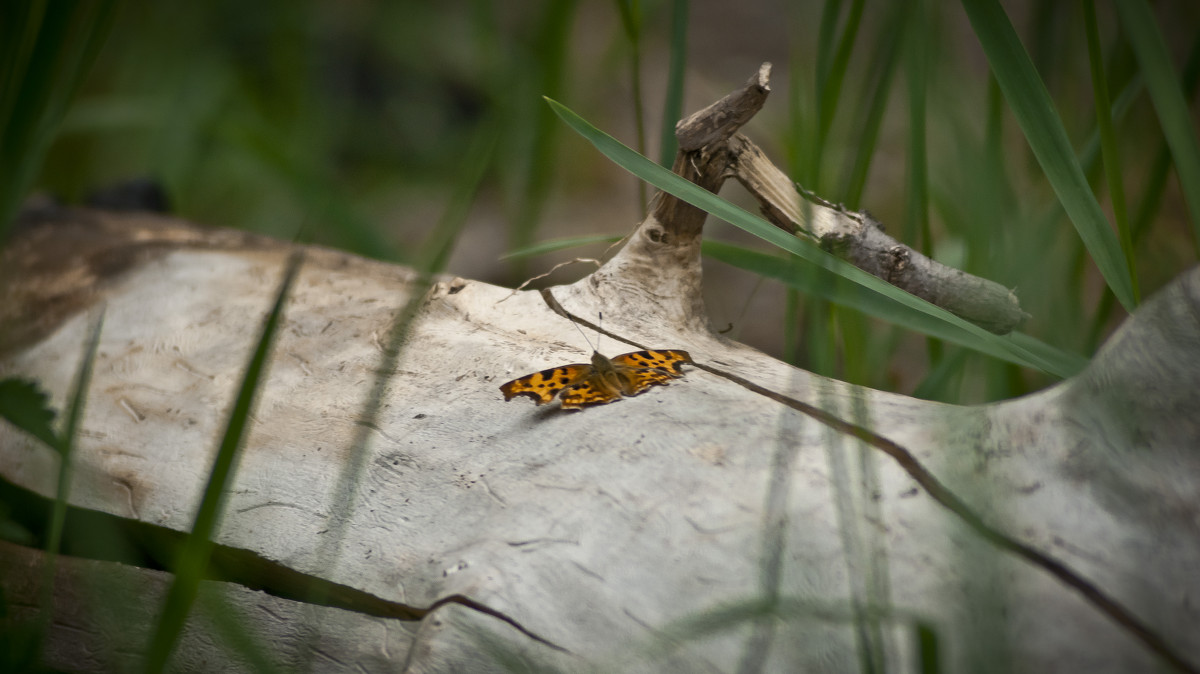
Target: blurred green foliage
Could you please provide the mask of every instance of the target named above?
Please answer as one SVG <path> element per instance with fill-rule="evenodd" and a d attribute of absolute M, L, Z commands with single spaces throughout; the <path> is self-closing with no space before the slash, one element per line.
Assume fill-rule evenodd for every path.
<path fill-rule="evenodd" d="M 197 222 L 312 240 L 373 257 L 514 284 L 588 248 L 595 255 L 628 229 L 644 204 L 632 179 L 564 129 L 542 97 L 552 97 L 649 156 L 671 161 L 670 135 L 650 147 L 652 132 L 739 85 L 764 59 L 776 62 L 773 99 L 748 131 L 807 188 L 855 209 L 869 209 L 895 236 L 951 265 L 1015 288 L 1032 319 L 1024 332 L 1058 349 L 1090 356 L 1131 305 L 1196 262 L 1199 198 L 1195 100 L 1200 73 L 1200 6 L 1187 2 L 1064 3 L 1055 0 L 934 2 L 857 0 L 740 5 L 672 0 L 583 3 L 570 0 L 462 1 L 453 3 L 296 1 L 176 3 L 37 0 L 0 3 L 0 228 L 6 233 L 18 203 L 36 189 L 75 203 L 97 188 L 140 176 L 161 182 L 176 213 Z M 957 403 L 1004 399 L 1046 386 L 1051 377 L 878 321 L 788 283 L 796 261 L 713 220 L 706 277 L 713 322 L 806 368 L 862 384 Z M 0 536 L 69 553 L 151 564 L 129 535 L 87 523 L 82 514 L 0 483 Z M 771 618 L 797 619 L 816 613 L 812 607 L 747 602 L 684 626 L 683 640 Z M 1 396 L 5 414 L 44 438 L 52 437 L 42 393 L 11 381 Z M 939 634 L 921 624 L 919 646 L 923 671 L 938 671 Z M 10 638 L 0 665 L 28 664 L 34 641 Z M 1130 275 L 1119 301 L 1093 261 L 1107 244 L 1106 276 Z M 454 259 L 465 238 L 477 255 Z M 84 398 L 76 394 L 70 418 L 77 418 Z M 1114 219 L 1107 193 L 1119 195 Z"/>

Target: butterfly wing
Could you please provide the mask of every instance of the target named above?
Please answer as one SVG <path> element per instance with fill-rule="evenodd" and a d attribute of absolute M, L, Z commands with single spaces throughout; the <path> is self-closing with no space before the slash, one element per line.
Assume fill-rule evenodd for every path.
<path fill-rule="evenodd" d="M 611 359 L 615 365 L 636 368 L 648 368 L 666 371 L 670 377 L 679 377 L 684 375 L 681 366 L 685 363 L 692 365 L 693 361 L 688 352 L 680 350 L 647 350 L 624 354 Z"/>
<path fill-rule="evenodd" d="M 541 405 L 551 402 L 560 391 L 586 378 L 593 368 L 589 365 L 583 364 L 574 364 L 553 368 L 531 374 L 503 384 L 500 388 L 504 395 L 506 402 L 519 395 L 525 395 L 534 399 L 537 405 Z"/>
<path fill-rule="evenodd" d="M 613 358 L 607 367 L 608 359 L 601 358 L 602 363 L 569 365 L 545 370 L 508 382 L 500 387 L 507 401 L 519 395 L 530 396 L 539 405 L 549 403 L 558 395 L 563 409 L 581 409 L 585 406 L 612 402 L 624 396 L 637 395 L 654 385 L 667 383 L 670 379 L 683 376 L 682 363 L 694 363 L 687 351 L 673 350 L 649 350 L 624 354 Z"/>
<path fill-rule="evenodd" d="M 622 397 L 622 392 L 611 384 L 606 382 L 600 375 L 595 374 L 568 388 L 560 395 L 562 409 L 581 409 L 585 406 L 609 403 L 618 400 Z"/>
<path fill-rule="evenodd" d="M 631 396 L 641 393 L 655 385 L 667 384 L 672 378 L 683 376 L 682 363 L 693 363 L 688 352 L 675 350 L 649 350 L 624 354 L 613 358 L 612 362 L 620 380 L 624 395 Z"/>

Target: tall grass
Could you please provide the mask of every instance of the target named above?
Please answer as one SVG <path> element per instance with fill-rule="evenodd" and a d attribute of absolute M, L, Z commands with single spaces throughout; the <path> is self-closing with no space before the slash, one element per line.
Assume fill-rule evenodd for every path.
<path fill-rule="evenodd" d="M 664 91 L 644 91 L 638 125 L 665 112 L 655 158 L 670 163 L 674 120 L 682 115 L 689 52 L 688 27 L 698 9 L 685 3 L 615 2 L 605 8 L 535 0 L 511 11 L 480 0 L 458 9 L 368 7 L 345 12 L 331 24 L 316 1 L 244 12 L 233 3 L 115 12 L 119 46 L 101 52 L 92 78 L 65 73 L 35 80 L 81 96 L 68 110 L 41 172 L 36 161 L 7 162 L 28 170 L 31 182 L 73 200 L 103 183 L 142 173 L 161 179 L 181 216 L 287 236 L 301 222 L 315 241 L 386 259 L 421 265 L 430 211 L 451 194 L 457 162 L 477 127 L 494 124 L 499 138 L 480 193 L 505 227 L 506 250 L 527 250 L 548 238 L 621 234 L 630 224 L 622 213 L 607 231 L 554 230 L 560 221 L 543 222 L 548 205 L 587 197 L 586 181 L 611 181 L 613 173 L 576 142 L 559 140 L 562 128 L 539 97 L 549 94 L 605 129 L 631 117 L 629 92 L 666 79 Z M 777 60 L 772 108 L 789 112 L 785 126 L 756 123 L 749 128 L 806 187 L 852 208 L 868 208 L 905 241 L 954 265 L 1014 287 L 1033 317 L 1025 332 L 1058 348 L 1087 354 L 1114 324 L 1113 301 L 1125 311 L 1136 305 L 1135 282 L 1150 292 L 1189 262 L 1180 247 L 1156 242 L 1150 218 L 1164 198 L 1192 209 L 1190 191 L 1169 190 L 1177 161 L 1187 178 L 1194 157 L 1179 82 L 1182 16 L 1164 38 L 1137 3 L 1098 7 L 1095 31 L 1087 31 L 1082 8 L 1032 2 L 1022 29 L 993 2 L 973 1 L 955 6 L 832 1 L 814 6 L 796 5 L 770 27 L 794 43 L 784 68 Z M 885 330 L 847 310 L 796 291 L 775 313 L 788 316 L 763 347 L 819 371 L 878 387 L 913 392 L 923 379 L 911 371 L 912 332 Z M 950 388 L 921 386 L 922 395 L 964 402 L 1019 395 L 1054 381 L 1030 369 L 1006 370 L 967 354 L 943 380 Z M 469 270 L 472 276 L 515 284 L 578 252 L 564 251 Z M 1047 17 L 1074 31 L 1075 58 L 1022 58 L 1025 46 L 1042 55 Z M 1104 91 L 1125 92 L 1130 81 L 1153 83 L 1116 115 L 1120 96 L 1113 99 L 1112 133 L 1097 134 Z M 1099 137 L 1112 159 L 1090 163 L 1083 137 Z M 1120 170 L 1128 208 L 1109 209 L 1107 194 L 1120 201 L 1112 171 Z M 164 39 L 163 25 L 195 26 L 185 38 Z M 32 42 L 15 21 L 4 25 L 16 35 L 5 46 Z M 954 345 L 929 347 L 927 371 Z M 1170 149 L 1165 164 L 1151 155 L 1164 139 Z M 1158 110 L 1164 111 L 1169 138 L 1157 132 Z M 963 36 L 964 18 L 979 25 L 976 34 Z M 1168 224 L 1161 241 L 1183 236 Z M 9 123 L 4 132 L 20 137 L 21 125 Z M 1106 279 L 1098 296 L 1094 269 Z M 637 146 L 636 124 L 625 139 Z"/>
<path fill-rule="evenodd" d="M 18 206 L 33 182 L 47 148 L 54 139 L 60 123 L 105 40 L 115 9 L 115 2 L 64 3 L 42 1 L 5 3 L 0 9 L 0 167 L 4 168 L 0 182 L 0 242 L 4 241 Z"/>
<path fill-rule="evenodd" d="M 281 322 L 284 308 L 303 261 L 302 253 L 296 252 L 289 258 L 272 307 L 263 324 L 258 342 L 248 361 L 237 396 L 229 413 L 225 432 L 220 441 L 192 527 L 182 546 L 162 610 L 147 650 L 145 667 L 147 672 L 156 673 L 165 669 L 197 596 L 201 580 L 206 576 L 224 504 L 235 477 L 243 441 L 247 434 L 257 392 L 266 376 L 272 346 Z"/>
<path fill-rule="evenodd" d="M 78 201 L 89 189 L 134 175 L 151 175 L 164 183 L 179 214 L 199 221 L 288 236 L 302 223 L 314 241 L 419 267 L 514 283 L 576 253 L 561 240 L 603 246 L 631 224 L 617 215 L 605 231 L 557 230 L 545 213 L 567 211 L 626 179 L 589 147 L 564 133 L 560 118 L 640 179 L 688 200 L 763 240 L 706 240 L 707 274 L 747 274 L 781 290 L 768 319 L 779 338 L 768 347 L 805 367 L 860 383 L 960 404 L 1017 396 L 1079 371 L 1121 314 L 1195 261 L 1200 245 L 1200 162 L 1194 120 L 1200 57 L 1200 9 L 1174 5 L 1156 16 L 1145 0 L 1077 4 L 1031 0 L 1024 24 L 994 0 L 893 3 L 859 0 L 789 5 L 771 26 L 791 45 L 776 65 L 772 106 L 785 113 L 747 128 L 803 186 L 854 208 L 871 209 L 900 239 L 951 264 L 1014 287 L 1034 319 L 1017 335 L 1001 339 L 909 296 L 777 230 L 736 205 L 695 189 L 662 169 L 674 159 L 674 121 L 686 114 L 687 84 L 712 76 L 703 49 L 756 66 L 769 54 L 725 54 L 725 46 L 689 41 L 692 28 L 717 19 L 683 0 L 603 4 L 535 0 L 504 5 L 475 0 L 460 7 L 373 3 L 337 10 L 313 0 L 247 5 L 226 0 L 213 3 L 152 3 L 134 10 L 111 3 L 6 3 L 0 13 L 0 238 L 32 187 Z M 776 594 L 767 605 L 752 599 L 675 626 L 681 640 L 764 621 L 820 618 L 877 629 L 880 622 L 913 624 L 924 671 L 937 671 L 939 639 L 933 627 L 869 598 L 861 605 L 813 608 Z M 198 525 L 156 642 L 151 669 L 164 665 L 202 571 L 219 497 Z M 464 229 L 478 223 L 502 232 L 475 230 L 473 240 L 520 253 L 502 264 L 456 269 L 454 251 Z M 19 403 L 7 416 L 54 441 L 37 405 Z M 656 164 L 618 142 L 653 156 L 646 124 L 662 113 Z M 861 655 L 867 669 L 879 666 L 879 640 L 866 639 Z M 915 352 L 928 355 L 922 373 L 898 375 Z M 46 540 L 56 541 L 64 527 L 57 508 Z M 29 394 L 6 387 L 0 401 L 30 401 Z M 614 131 L 633 108 L 635 122 L 630 132 Z M 1043 57 L 1052 37 L 1066 57 Z M 229 464 L 208 476 L 217 491 Z M 1045 30 L 1049 16 L 1073 35 Z M 400 324 L 392 356 L 402 347 L 405 325 Z"/>

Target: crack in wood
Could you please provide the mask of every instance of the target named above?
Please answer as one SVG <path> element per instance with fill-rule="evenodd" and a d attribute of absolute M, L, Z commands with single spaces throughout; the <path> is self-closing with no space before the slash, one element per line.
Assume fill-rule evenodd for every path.
<path fill-rule="evenodd" d="M 210 566 L 203 580 L 231 583 L 287 600 L 310 605 L 336 608 L 374 617 L 419 622 L 442 605 L 457 604 L 500 620 L 534 641 L 560 652 L 567 653 L 571 651 L 526 627 L 518 620 L 465 595 L 456 593 L 438 599 L 426 608 L 385 599 L 366 591 L 310 575 L 265 558 L 252 551 L 214 543 Z M 163 527 L 77 506 L 68 506 L 67 518 L 83 516 L 123 528 L 130 538 L 159 551 L 178 549 L 187 534 Z M 39 495 L 0 479 L 6 502 L 19 495 L 23 503 L 35 511 L 38 504 L 44 509 L 49 509 L 49 501 Z M 72 551 L 72 557 L 123 564 L 135 568 L 171 571 L 163 564 L 131 564 L 126 561 L 113 559 L 96 550 L 81 549 Z"/>
<path fill-rule="evenodd" d="M 549 640 L 526 627 L 513 618 L 465 595 L 459 594 L 454 594 L 439 599 L 426 610 L 426 614 L 430 613 L 442 606 L 450 604 L 456 604 L 500 620 L 512 627 L 527 637 L 552 649 L 562 653 L 573 654 L 570 650 Z"/>

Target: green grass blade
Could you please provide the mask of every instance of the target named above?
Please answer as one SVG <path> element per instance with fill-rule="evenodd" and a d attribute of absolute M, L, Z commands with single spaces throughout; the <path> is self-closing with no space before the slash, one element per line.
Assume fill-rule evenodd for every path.
<path fill-rule="evenodd" d="M 675 135 L 675 125 L 682 117 L 682 106 L 686 60 L 688 14 L 689 0 L 672 0 L 671 13 L 671 30 L 669 52 L 669 64 L 661 136 L 659 163 L 666 167 L 672 166 L 677 149 L 677 141 Z"/>
<path fill-rule="evenodd" d="M 791 65 L 792 78 L 791 87 L 793 93 L 790 112 L 791 124 L 795 137 L 790 144 L 789 172 L 792 177 L 815 189 L 822 189 L 820 166 L 824 143 L 824 126 L 823 107 L 833 66 L 838 22 L 842 4 L 842 0 L 825 0 L 822 7 L 817 34 L 814 72 L 808 83 L 812 86 L 811 90 L 801 84 L 809 60 L 800 58 L 797 50 L 793 50 Z M 797 8 L 795 12 L 798 17 L 801 13 Z"/>
<path fill-rule="evenodd" d="M 303 261 L 302 252 L 296 251 L 289 259 L 272 308 L 264 323 L 257 346 L 247 365 L 240 389 L 230 413 L 226 429 L 208 477 L 208 481 L 191 530 L 180 551 L 171 585 L 147 652 L 146 672 L 161 672 L 165 668 L 197 594 L 199 585 L 206 571 L 212 549 L 212 536 L 216 532 L 228 487 L 233 482 L 242 441 L 246 434 L 257 390 L 265 376 L 272 344 L 280 322 L 285 304 Z"/>
<path fill-rule="evenodd" d="M 938 674 L 942 671 L 938 632 L 933 623 L 922 620 L 916 622 L 916 641 L 917 659 L 921 674 Z"/>
<path fill-rule="evenodd" d="M 70 494 L 73 464 L 73 452 L 82 422 L 94 364 L 103 325 L 104 315 L 102 311 L 91 327 L 74 384 L 68 398 L 65 426 L 58 435 L 53 447 L 58 452 L 59 466 L 55 498 L 51 508 L 45 542 L 46 553 L 39 599 L 40 618 L 37 622 L 31 637 L 30 651 L 35 654 L 41 651 L 40 643 L 53 620 L 55 578 L 58 558 L 61 548 Z M 12 658 L 0 655 L 0 663 Z"/>
<path fill-rule="evenodd" d="M 904 62 L 909 119 L 909 131 L 906 183 L 905 219 L 902 228 L 903 240 L 911 243 L 925 255 L 932 258 L 933 241 L 930 227 L 929 164 L 927 142 L 927 118 L 928 84 L 932 46 L 926 36 L 930 32 L 936 32 L 936 23 L 924 0 L 914 0 L 909 3 L 905 26 Z M 926 345 L 930 363 L 935 372 L 949 366 L 944 356 L 944 343 L 931 338 Z M 925 379 L 936 383 L 944 380 L 931 380 L 929 375 Z"/>
<path fill-rule="evenodd" d="M 890 14 L 880 23 L 878 32 L 868 40 L 876 46 L 870 60 L 872 71 L 869 77 L 864 78 L 864 90 L 860 98 L 865 104 L 860 106 L 857 112 L 857 122 L 854 136 L 858 139 L 842 195 L 836 200 L 852 209 L 859 209 L 879 136 L 895 73 L 901 62 L 899 55 L 904 35 L 904 28 L 910 24 L 905 19 L 912 7 L 907 3 L 895 3 L 890 9 Z"/>
<path fill-rule="evenodd" d="M 1109 116 L 1114 126 L 1124 119 L 1130 108 L 1143 90 L 1143 82 L 1140 76 L 1134 75 L 1125 85 L 1112 103 Z M 1078 154 L 1080 163 L 1085 173 L 1090 173 L 1095 163 L 1102 153 L 1100 130 L 1096 128 L 1084 144 Z"/>
<path fill-rule="evenodd" d="M 989 333 L 995 340 L 980 340 L 974 332 L 930 314 L 911 311 L 882 294 L 850 282 L 828 269 L 799 268 L 786 258 L 720 242 L 704 241 L 702 245 L 703 254 L 713 259 L 777 281 L 810 296 L 819 297 L 833 303 L 926 335 L 964 346 L 1004 361 L 1066 376 L 1082 369 L 1088 361 L 1080 356 L 1057 349 L 1029 336 L 1017 332 L 1003 338 Z M 1005 344 L 1017 345 L 1017 349 L 1006 348 Z"/>
<path fill-rule="evenodd" d="M 409 290 L 409 297 L 394 318 L 369 390 L 364 399 L 356 432 L 334 481 L 336 487 L 329 500 L 337 522 L 322 538 L 317 554 L 317 567 L 329 570 L 336 568 L 344 548 L 342 544 L 348 534 L 369 454 L 370 437 L 388 400 L 386 391 L 414 323 L 429 291 L 446 262 L 465 225 L 471 206 L 477 197 L 493 158 L 502 125 L 489 122 L 482 123 L 461 168 L 450 200 L 434 232 L 424 246 L 424 260 L 419 261 L 419 275 Z M 316 604 L 325 603 L 328 588 L 310 592 L 308 602 Z M 317 651 L 315 644 L 308 650 L 309 670 L 314 664 Z"/>
<path fill-rule="evenodd" d="M 1046 359 L 1046 351 L 1034 352 L 1018 341 L 997 336 L 855 267 L 812 244 L 782 231 L 759 217 L 686 180 L 631 150 L 612 137 L 596 128 L 558 102 L 547 99 L 551 107 L 568 125 L 621 167 L 658 188 L 789 252 L 817 267 L 847 280 L 868 292 L 880 295 L 903 308 L 895 308 L 891 318 L 877 317 L 895 321 L 902 314 L 922 314 L 950 326 L 946 331 L 956 328 L 958 335 L 956 342 L 977 350 L 1005 354 L 1005 359 L 1042 370 L 1061 377 L 1069 376 L 1079 370 L 1084 361 L 1065 359 Z M 921 321 L 925 319 L 910 315 L 903 320 Z"/>
<path fill-rule="evenodd" d="M 336 187 L 326 168 L 310 158 L 299 156 L 292 145 L 294 141 L 270 127 L 266 120 L 257 120 L 253 125 L 232 134 L 231 141 L 281 179 L 315 223 L 327 223 L 320 233 L 329 237 L 327 244 L 368 257 L 395 262 L 412 263 L 367 219 L 358 213 L 354 202 Z"/>
<path fill-rule="evenodd" d="M 43 588 L 43 609 L 48 611 L 52 593 L 55 562 L 60 549 L 70 492 L 73 452 L 82 422 L 96 354 L 103 325 L 104 316 L 102 312 L 90 329 L 84 353 L 69 400 L 64 427 L 61 432 L 57 449 L 59 454 L 59 470 L 56 493 L 47 534 L 46 547 L 47 559 L 46 578 Z"/>
<path fill-rule="evenodd" d="M 79 40 L 78 55 L 65 77 L 66 86 L 63 95 L 56 100 L 57 108 L 53 112 L 53 119 L 61 120 L 65 114 L 69 105 L 81 88 L 91 65 L 94 63 L 108 36 L 116 15 L 116 2 L 108 1 L 100 2 L 89 8 L 87 13 L 81 12 L 75 15 L 76 30 L 81 31 L 72 38 Z"/>
<path fill-rule="evenodd" d="M 643 101 L 641 75 L 641 36 L 643 20 L 641 5 L 638 0 L 615 0 L 617 5 L 626 37 L 630 44 L 631 51 L 629 64 L 633 111 L 638 151 L 642 154 L 647 154 L 646 149 L 645 112 Z M 638 198 L 637 211 L 644 216 L 647 200 L 645 182 L 638 181 Z"/>
<path fill-rule="evenodd" d="M 828 79 L 832 66 L 838 18 L 841 11 L 841 0 L 825 0 L 820 16 L 816 46 L 815 63 L 815 81 L 818 93 Z"/>
<path fill-rule="evenodd" d="M 571 27 L 579 3 L 575 0 L 563 0 L 546 3 L 527 56 L 529 60 L 518 77 L 528 81 L 518 82 L 521 91 L 532 95 L 515 102 L 514 117 L 505 121 L 513 125 L 512 133 L 523 142 L 513 165 L 505 171 L 514 176 L 518 184 L 510 230 L 511 247 L 521 248 L 530 245 L 535 238 L 552 182 L 557 170 L 554 155 L 557 148 L 557 135 L 553 115 L 543 106 L 537 105 L 535 96 L 561 91 L 565 85 L 567 67 L 571 60 L 569 50 Z M 517 264 L 517 275 L 524 274 Z M 504 92 L 504 96 L 512 96 L 512 92 Z"/>
<path fill-rule="evenodd" d="M 1115 4 L 1121 19 L 1121 25 L 1132 46 L 1174 160 L 1177 176 L 1191 215 L 1194 243 L 1200 252 L 1200 146 L 1197 139 L 1196 129 L 1170 59 L 1167 48 L 1149 5 L 1143 0 L 1118 0 Z"/>
<path fill-rule="evenodd" d="M 455 185 L 446 208 L 437 224 L 424 243 L 416 263 L 424 270 L 439 272 L 444 268 L 466 221 L 477 194 L 492 165 L 500 134 L 498 125 L 492 120 L 487 120 L 479 126 L 457 173 L 459 179 Z"/>
<path fill-rule="evenodd" d="M 1170 148 L 1164 139 L 1160 139 L 1159 147 L 1151 161 L 1131 226 L 1134 245 L 1138 246 L 1150 231 L 1152 222 L 1159 212 L 1166 187 L 1171 165 Z M 1194 36 L 1185 65 L 1181 85 L 1187 100 L 1194 97 L 1200 84 L 1200 30 Z M 1093 315 L 1092 324 L 1086 339 L 1089 351 L 1093 351 L 1100 340 L 1111 316 L 1113 305 L 1111 295 L 1102 296 L 1100 306 Z M 1137 78 L 1139 92 L 1141 79 Z M 1119 97 L 1117 105 L 1121 102 Z"/>
<path fill-rule="evenodd" d="M 1111 113 L 1111 106 L 1095 8 L 1094 0 L 1084 0 L 1083 4 L 1088 52 L 1097 120 L 1097 127 L 1103 158 L 1104 169 L 1119 239 L 1131 280 L 1134 302 L 1140 302 L 1140 293 L 1137 280 L 1135 254 L 1126 204 L 1121 172 L 1122 166 Z"/>
<path fill-rule="evenodd" d="M 1090 188 L 1052 101 L 1005 12 L 996 0 L 962 0 L 962 4 L 999 85 L 1036 158 L 1100 272 L 1119 301 L 1131 312 L 1136 305 L 1132 281 L 1117 239 Z"/>
<path fill-rule="evenodd" d="M 910 395 L 915 398 L 953 404 L 957 402 L 958 398 L 955 392 L 961 383 L 969 351 L 955 348 L 949 350 L 933 363 L 924 378 L 912 391 Z"/>
<path fill-rule="evenodd" d="M 1152 163 L 1143 193 L 1143 197 L 1137 209 L 1133 227 L 1135 244 L 1148 232 L 1151 222 L 1159 210 L 1165 189 L 1170 166 L 1170 149 L 1168 143 L 1164 140 Z M 1187 100 L 1194 98 L 1200 86 L 1200 30 L 1194 35 L 1181 80 L 1181 86 Z"/>
<path fill-rule="evenodd" d="M 802 298 L 799 292 L 789 288 L 785 296 L 783 318 L 783 349 L 781 358 L 784 362 L 796 366 L 800 366 L 801 358 L 805 354 L 800 347 L 802 343 L 800 330 L 802 309 Z"/>
<path fill-rule="evenodd" d="M 572 248 L 580 247 L 597 243 L 614 243 L 624 238 L 618 235 L 594 235 L 588 236 L 560 238 L 541 242 L 525 248 L 512 251 L 503 255 L 501 259 L 525 258 Z"/>
<path fill-rule="evenodd" d="M 842 32 L 837 38 L 837 46 L 828 57 L 827 65 L 818 64 L 817 83 L 817 108 L 818 112 L 815 133 L 809 153 L 809 164 L 806 183 L 812 185 L 814 189 L 821 189 L 821 168 L 823 153 L 836 115 L 842 89 L 863 13 L 864 0 L 852 0 Z M 822 32 L 821 41 L 832 40 L 832 36 L 826 36 L 825 31 L 833 32 L 840 5 L 827 3 L 822 21 Z"/>

